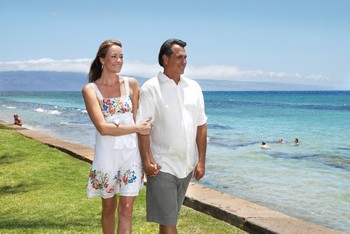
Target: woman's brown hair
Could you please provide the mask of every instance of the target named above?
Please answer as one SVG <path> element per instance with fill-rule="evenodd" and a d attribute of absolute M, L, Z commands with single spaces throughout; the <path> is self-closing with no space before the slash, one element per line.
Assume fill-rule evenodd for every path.
<path fill-rule="evenodd" d="M 105 58 L 107 53 L 107 52 L 111 46 L 116 45 L 120 47 L 122 47 L 122 43 L 120 41 L 116 40 L 105 40 L 100 46 L 97 53 L 95 58 L 92 62 L 90 68 L 88 79 L 89 82 L 93 82 L 100 78 L 102 73 L 102 64 L 100 60 L 100 58 Z"/>

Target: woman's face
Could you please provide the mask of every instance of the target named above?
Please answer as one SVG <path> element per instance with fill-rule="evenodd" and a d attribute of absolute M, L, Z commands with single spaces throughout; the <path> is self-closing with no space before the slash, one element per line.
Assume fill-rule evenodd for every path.
<path fill-rule="evenodd" d="M 112 45 L 107 52 L 106 57 L 101 59 L 101 63 L 103 64 L 103 69 L 107 69 L 106 70 L 114 73 L 118 73 L 121 71 L 123 64 L 123 55 L 122 48 L 116 45 Z"/>

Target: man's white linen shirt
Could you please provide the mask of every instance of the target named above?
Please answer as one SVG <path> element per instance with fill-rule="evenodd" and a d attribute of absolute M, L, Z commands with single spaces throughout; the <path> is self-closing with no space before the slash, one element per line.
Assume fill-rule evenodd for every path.
<path fill-rule="evenodd" d="M 160 171 L 169 173 L 179 178 L 185 178 L 192 171 L 198 162 L 198 151 L 196 141 L 197 127 L 205 124 L 207 120 L 205 113 L 203 93 L 198 83 L 181 75 L 179 83 L 177 84 L 161 72 L 157 76 L 150 79 L 145 82 L 141 88 L 137 118 L 137 123 L 152 116 L 151 122 L 153 125 L 151 136 L 151 148 L 154 159 L 161 167 Z"/>

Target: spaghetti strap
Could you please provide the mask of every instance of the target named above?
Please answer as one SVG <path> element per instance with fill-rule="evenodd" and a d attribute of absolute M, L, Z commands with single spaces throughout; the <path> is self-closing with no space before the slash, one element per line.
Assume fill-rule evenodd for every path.
<path fill-rule="evenodd" d="M 103 97 L 96 84 L 94 83 L 90 83 L 94 89 L 99 98 L 99 99 L 103 99 Z"/>
<path fill-rule="evenodd" d="M 128 79 L 130 77 L 122 77 L 124 78 L 124 82 L 126 94 L 126 96 L 129 96 L 130 94 L 129 82 Z"/>

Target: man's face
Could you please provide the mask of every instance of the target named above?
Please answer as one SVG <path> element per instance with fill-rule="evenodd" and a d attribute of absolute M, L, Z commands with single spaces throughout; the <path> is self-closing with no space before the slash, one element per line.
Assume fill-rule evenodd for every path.
<path fill-rule="evenodd" d="M 171 73 L 180 75 L 183 74 L 187 63 L 187 56 L 186 52 L 184 48 L 178 45 L 174 44 L 172 47 L 173 53 L 169 57 L 165 56 L 164 64 L 166 69 L 170 71 L 171 71 Z"/>

